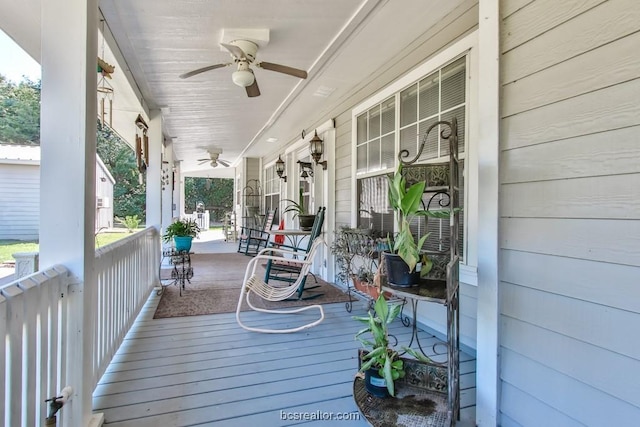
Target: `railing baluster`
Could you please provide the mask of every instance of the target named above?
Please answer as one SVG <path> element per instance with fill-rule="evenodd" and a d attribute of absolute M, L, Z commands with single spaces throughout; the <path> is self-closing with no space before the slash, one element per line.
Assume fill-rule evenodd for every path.
<path fill-rule="evenodd" d="M 25 424 L 29 426 L 36 425 L 36 415 L 39 411 L 39 397 L 36 393 L 36 381 L 38 373 L 36 367 L 37 357 L 40 350 L 37 340 L 37 323 L 39 319 L 39 307 L 41 290 L 33 280 L 29 278 L 24 278 L 18 284 L 23 293 L 24 305 L 23 348 L 23 386 L 26 398 L 26 403 Z"/>
<path fill-rule="evenodd" d="M 9 368 L 6 380 L 9 386 L 10 393 L 6 393 L 7 402 L 6 406 L 9 410 L 7 425 L 14 426 L 22 425 L 23 403 L 21 398 L 23 393 L 22 384 L 23 359 L 22 356 L 23 334 L 23 324 L 24 302 L 22 290 L 14 283 L 3 288 L 2 292 L 8 302 L 7 319 L 8 357 Z"/>
<path fill-rule="evenodd" d="M 7 331 L 6 325 L 8 324 L 7 301 L 0 292 L 0 336 L 3 339 L 0 339 L 0 386 L 4 391 L 6 380 L 5 371 L 6 361 L 5 357 L 6 351 L 6 342 L 5 338 Z M 8 406 L 8 396 L 3 393 L 0 399 L 0 423 L 5 423 L 5 410 Z"/>

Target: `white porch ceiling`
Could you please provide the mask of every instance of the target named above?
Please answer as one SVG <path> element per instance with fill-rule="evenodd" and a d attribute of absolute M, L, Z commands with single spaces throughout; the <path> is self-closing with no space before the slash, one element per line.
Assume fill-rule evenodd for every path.
<path fill-rule="evenodd" d="M 180 0 L 100 0 L 100 10 L 124 60 L 119 70 L 131 75 L 146 105 L 151 109 L 163 109 L 165 138 L 172 139 L 176 160 L 182 161 L 181 170 L 188 176 L 230 176 L 231 168 L 211 168 L 208 163 L 198 165 L 197 159 L 207 157 L 207 148 L 222 148 L 221 158 L 238 164 L 242 157 L 255 157 L 284 151 L 285 146 L 298 138 L 303 128 L 307 131 L 330 118 L 328 113 L 363 88 L 372 77 L 389 68 L 404 55 L 410 55 L 407 48 L 454 8 L 471 1 L 425 0 Z M 307 70 L 309 77 L 305 80 L 252 66 L 262 95 L 248 99 L 244 89 L 233 84 L 231 77 L 234 66 L 212 70 L 184 80 L 179 78 L 180 74 L 212 64 L 230 62 L 230 55 L 219 47 L 224 29 L 269 29 L 269 42 L 258 51 L 257 59 Z M 0 12 L 11 12 L 20 17 L 18 26 L 12 19 L 0 19 L 0 24 L 17 40 L 34 45 L 34 33 L 39 34 L 40 19 L 29 20 L 14 2 L 2 2 Z M 25 0 L 30 10 L 37 10 L 38 0 Z M 38 59 L 39 47 L 32 47 L 29 52 Z M 276 138 L 278 142 L 268 142 L 267 138 Z"/>

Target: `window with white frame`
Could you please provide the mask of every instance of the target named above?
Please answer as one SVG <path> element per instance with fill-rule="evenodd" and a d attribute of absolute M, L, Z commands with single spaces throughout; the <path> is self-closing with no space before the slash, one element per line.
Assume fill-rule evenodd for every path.
<path fill-rule="evenodd" d="M 298 195 L 295 200 L 298 202 L 302 201 L 302 204 L 305 210 L 304 214 L 314 214 L 313 208 L 311 205 L 312 184 L 314 179 L 312 167 L 306 167 L 306 165 L 311 165 L 311 158 L 307 156 L 305 157 L 300 157 L 298 165 L 299 172 L 298 177 Z"/>
<path fill-rule="evenodd" d="M 437 121 L 450 121 L 453 117 L 457 117 L 460 158 L 464 159 L 466 137 L 465 127 L 468 104 L 466 87 L 468 59 L 465 55 L 424 76 L 356 116 L 356 133 L 355 137 L 357 205 L 357 226 L 365 228 L 371 228 L 384 236 L 394 232 L 394 214 L 388 203 L 388 191 L 387 176 L 393 173 L 398 164 L 397 153 L 406 148 L 410 154 L 407 160 L 417 155 L 427 129 Z M 421 154 L 414 165 L 404 167 L 404 172 L 408 182 L 425 181 L 433 191 L 424 193 L 422 204 L 432 210 L 446 208 L 446 195 L 436 194 L 438 188 L 447 184 L 448 175 L 449 143 L 440 136 L 444 126 L 440 125 L 431 131 Z M 449 221 L 445 220 L 418 218 L 411 224 L 414 234 L 418 237 L 430 233 L 423 250 L 441 251 L 448 248 Z M 464 223 L 460 226 L 460 253 L 463 254 Z M 460 183 L 464 186 L 464 160 L 462 160 L 460 171 Z"/>
<path fill-rule="evenodd" d="M 279 204 L 280 200 L 280 179 L 276 173 L 275 169 L 275 165 L 265 168 L 264 188 L 265 200 L 265 213 L 273 209 L 279 208 L 274 219 L 274 224 L 279 223 L 279 219 L 281 215 Z"/>

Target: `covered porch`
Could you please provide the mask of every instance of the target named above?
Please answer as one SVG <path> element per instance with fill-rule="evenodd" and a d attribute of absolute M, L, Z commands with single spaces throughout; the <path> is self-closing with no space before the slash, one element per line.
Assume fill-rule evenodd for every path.
<path fill-rule="evenodd" d="M 367 422 L 359 412 L 353 396 L 353 379 L 358 368 L 357 349 L 362 346 L 353 337 L 362 326 L 351 317 L 365 314 L 369 302 L 357 300 L 353 304 L 353 311 L 348 314 L 344 302 L 324 304 L 325 320 L 314 328 L 291 334 L 259 334 L 246 331 L 237 325 L 234 312 L 183 317 L 153 318 L 161 297 L 154 291 L 148 299 L 93 393 L 93 411 L 104 414 L 105 425 L 113 426 L 200 425 L 256 425 L 273 426 L 302 424 L 313 425 L 327 425 L 332 421 L 341 425 L 366 426 Z M 249 258 L 236 254 L 237 244 L 223 241 L 219 232 L 209 232 L 194 241 L 193 250 L 199 255 L 194 267 L 194 279 L 202 279 L 202 274 L 211 276 L 211 266 L 220 253 L 237 255 L 239 264 Z M 461 381 L 461 426 L 475 426 L 475 358 L 463 352 L 460 359 Z M 283 315 L 267 315 L 251 311 L 242 314 L 247 325 L 270 329 L 306 323 L 316 315 L 300 313 L 293 318 Z M 446 355 L 434 356 L 434 344 L 441 341 L 432 334 L 419 329 L 421 346 L 437 361 L 446 360 Z M 412 330 L 397 320 L 391 329 L 400 346 L 408 344 Z M 185 292 L 191 292 L 189 283 Z"/>
<path fill-rule="evenodd" d="M 640 323 L 640 202 L 640 104 L 640 63 L 636 52 L 640 39 L 640 9 L 637 0 L 323 0 L 299 2 L 275 0 L 219 1 L 26 0 L 0 2 L 0 25 L 42 65 L 40 271 L 0 292 L 0 381 L 6 391 L 0 417 L 7 425 L 39 425 L 49 412 L 45 398 L 61 396 L 65 403 L 58 420 L 64 426 L 113 425 L 240 423 L 296 424 L 279 420 L 280 410 L 311 411 L 317 407 L 353 413 L 348 387 L 356 367 L 352 323 L 340 305 L 329 307 L 327 321 L 303 334 L 251 339 L 225 315 L 169 320 L 150 320 L 158 282 L 162 232 L 176 217 L 185 215 L 184 178 L 189 176 L 233 178 L 235 217 L 240 224 L 251 208 L 282 210 L 284 199 L 304 200 L 311 209 L 328 208 L 324 233 L 329 243 L 340 226 L 368 227 L 391 233 L 398 231 L 386 195 L 385 176 L 397 169 L 404 149 L 417 156 L 416 167 L 447 160 L 438 133 L 423 135 L 430 124 L 456 118 L 462 126 L 464 223 L 460 236 L 460 338 L 467 353 L 463 359 L 463 419 L 480 426 L 597 425 L 640 425 L 640 393 L 630 374 L 640 370 L 640 347 L 631 339 Z M 113 124 L 135 148 L 147 184 L 146 209 L 147 229 L 113 246 L 94 251 L 95 213 L 96 55 L 118 64 L 114 78 L 124 82 Z M 425 331 L 446 331 L 444 309 L 416 315 Z M 336 281 L 336 262 L 327 251 L 315 263 L 313 271 L 331 283 Z M 259 46 L 259 59 L 234 56 L 230 37 Z M 299 371 L 312 367 L 313 385 Z M 298 224 L 289 213 L 284 217 L 287 228 Z M 336 349 L 321 344 L 334 335 Z M 400 337 L 407 332 L 399 323 L 393 327 Z M 316 132 L 323 145 L 310 144 Z M 418 223 L 416 234 L 430 232 Z"/>

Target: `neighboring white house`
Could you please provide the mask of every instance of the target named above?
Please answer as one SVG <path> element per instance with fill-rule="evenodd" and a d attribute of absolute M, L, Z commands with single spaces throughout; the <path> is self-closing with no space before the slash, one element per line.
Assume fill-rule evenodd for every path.
<path fill-rule="evenodd" d="M 0 239 L 37 240 L 39 235 L 40 175 L 40 147 L 0 143 Z M 100 158 L 96 154 L 96 229 L 113 226 L 113 188 L 115 181 Z"/>

